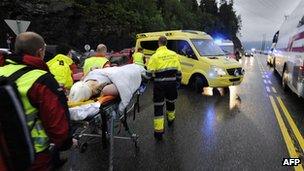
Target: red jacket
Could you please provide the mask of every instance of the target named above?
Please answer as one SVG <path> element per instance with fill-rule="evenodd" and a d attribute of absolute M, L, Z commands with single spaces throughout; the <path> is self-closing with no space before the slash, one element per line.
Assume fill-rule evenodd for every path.
<path fill-rule="evenodd" d="M 40 58 L 28 55 L 24 55 L 23 57 L 19 56 L 13 58 L 15 62 L 26 65 L 35 69 L 39 69 L 43 70 L 48 71 L 48 73 L 40 77 L 28 91 L 28 96 L 29 100 L 33 106 L 37 108 L 39 112 L 38 116 L 41 121 L 44 128 L 50 140 L 50 143 L 54 143 L 57 148 L 61 150 L 65 150 L 71 147 L 72 141 L 70 130 L 69 118 L 69 114 L 66 97 L 64 93 L 57 82 L 54 78 L 50 73 L 48 68 L 45 62 Z M 47 152 L 37 153 L 35 162 L 30 170 L 46 170 L 50 169 L 51 163 L 51 155 Z"/>

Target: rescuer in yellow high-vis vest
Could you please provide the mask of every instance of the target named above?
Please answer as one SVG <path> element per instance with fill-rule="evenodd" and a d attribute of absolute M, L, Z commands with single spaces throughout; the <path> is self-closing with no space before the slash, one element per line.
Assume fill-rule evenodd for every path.
<path fill-rule="evenodd" d="M 49 150 L 50 144 L 53 143 L 56 149 L 67 150 L 72 144 L 72 138 L 70 132 L 69 115 L 67 105 L 67 100 L 63 91 L 59 87 L 58 83 L 50 73 L 46 64 L 43 60 L 45 53 L 45 42 L 41 36 L 32 32 L 25 32 L 18 35 L 15 42 L 15 54 L 5 57 L 5 61 L 4 65 L 0 63 L 0 76 L 8 77 L 24 68 L 30 68 L 30 70 L 19 77 L 15 82 L 20 95 L 21 102 L 23 103 L 24 113 L 26 117 L 27 126 L 31 133 L 31 138 L 32 138 L 35 151 L 35 159 L 29 170 L 52 170 L 52 155 Z"/>
<path fill-rule="evenodd" d="M 145 66 L 145 60 L 143 52 L 142 54 L 143 50 L 142 48 L 138 48 L 137 51 L 138 52 L 135 52 L 132 56 L 133 60 L 133 64 L 134 63 L 141 66 Z"/>
<path fill-rule="evenodd" d="M 68 48 L 67 51 L 63 52 L 57 52 L 60 54 L 58 54 L 53 58 L 47 62 L 48 68 L 49 66 L 50 71 L 61 86 L 65 87 L 66 89 L 70 89 L 73 84 L 73 80 L 72 75 L 71 65 L 74 63 L 71 57 L 67 56 L 70 50 Z"/>
<path fill-rule="evenodd" d="M 154 113 L 154 135 L 156 139 L 162 139 L 164 131 L 164 118 L 163 107 L 166 103 L 166 110 L 168 125 L 170 126 L 173 122 L 175 118 L 175 102 L 178 96 L 177 91 L 177 85 L 180 84 L 181 78 L 181 66 L 179 61 L 178 56 L 175 52 L 170 50 L 166 48 L 167 42 L 166 36 L 161 36 L 158 41 L 159 47 L 149 60 L 147 65 L 147 69 L 146 78 L 149 79 L 153 77 L 153 91 Z"/>
<path fill-rule="evenodd" d="M 109 61 L 106 57 L 107 47 L 103 44 L 99 44 L 97 47 L 96 51 L 98 53 L 93 56 L 86 59 L 84 63 L 83 70 L 85 76 L 89 71 L 90 71 L 94 69 L 102 68 L 111 66 Z"/>
<path fill-rule="evenodd" d="M 40 70 L 36 69 L 38 70 L 33 70 L 23 75 L 18 79 L 16 80 L 17 88 L 21 95 L 21 100 L 24 106 L 26 117 L 28 118 L 27 123 L 30 128 L 34 127 L 33 128 L 31 132 L 34 142 L 34 144 L 36 152 L 40 152 L 48 148 L 49 144 L 49 139 L 45 132 L 44 127 L 43 129 L 41 121 L 39 118 L 35 123 L 35 119 L 38 118 L 38 110 L 34 107 L 31 104 L 27 96 L 26 95 L 37 79 L 47 73 L 46 71 Z M 15 63 L 13 63 L 0 67 L 0 76 L 3 76 L 8 77 L 17 71 L 27 66 L 25 65 L 18 65 Z"/>

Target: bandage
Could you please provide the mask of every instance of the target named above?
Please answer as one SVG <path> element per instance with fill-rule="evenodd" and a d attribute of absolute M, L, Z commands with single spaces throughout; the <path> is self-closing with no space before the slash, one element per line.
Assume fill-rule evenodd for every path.
<path fill-rule="evenodd" d="M 92 91 L 88 85 L 84 82 L 82 81 L 78 81 L 80 82 L 76 82 L 71 88 L 69 96 L 69 101 L 74 102 L 80 102 L 84 101 L 89 100 L 92 95 Z"/>

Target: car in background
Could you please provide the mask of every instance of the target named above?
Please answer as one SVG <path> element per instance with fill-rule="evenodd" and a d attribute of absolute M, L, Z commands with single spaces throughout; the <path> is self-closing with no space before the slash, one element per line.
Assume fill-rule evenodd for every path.
<path fill-rule="evenodd" d="M 275 71 L 281 76 L 281 80 L 282 86 L 285 91 L 289 89 L 300 97 L 304 97 L 304 10 L 303 12 L 304 6 L 304 1 L 301 1 L 294 11 L 290 15 L 287 20 L 284 21 L 278 33 L 278 39 L 274 41 L 275 45 L 275 50 L 273 62 L 273 66 Z"/>
<path fill-rule="evenodd" d="M 132 56 L 133 52 L 133 48 L 126 48 L 118 52 L 115 52 L 108 54 L 108 58 L 111 63 L 111 64 L 118 65 L 118 66 L 128 64 L 133 63 Z"/>
<path fill-rule="evenodd" d="M 11 53 L 10 49 L 6 48 L 0 48 L 0 53 L 2 53 L 11 54 Z"/>
<path fill-rule="evenodd" d="M 249 52 L 247 50 L 244 54 L 245 57 L 253 57 L 254 56 L 253 52 Z"/>

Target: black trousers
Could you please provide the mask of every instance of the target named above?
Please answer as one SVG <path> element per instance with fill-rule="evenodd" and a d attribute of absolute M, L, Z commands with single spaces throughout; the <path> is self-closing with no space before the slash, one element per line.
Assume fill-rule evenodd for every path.
<path fill-rule="evenodd" d="M 171 112 L 175 111 L 175 102 L 178 96 L 177 89 L 177 82 L 175 81 L 168 81 L 164 82 L 154 82 L 153 91 L 154 112 L 155 117 L 160 117 L 164 115 L 163 110 L 164 104 L 166 104 L 166 110 Z"/>

